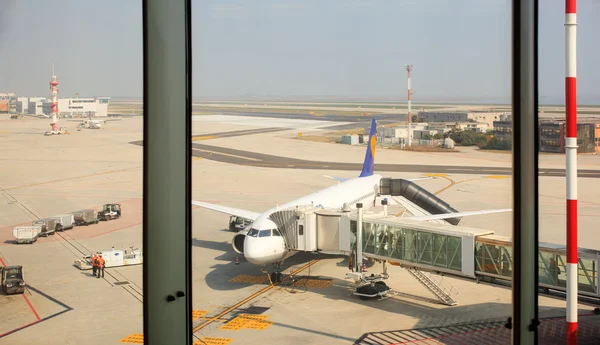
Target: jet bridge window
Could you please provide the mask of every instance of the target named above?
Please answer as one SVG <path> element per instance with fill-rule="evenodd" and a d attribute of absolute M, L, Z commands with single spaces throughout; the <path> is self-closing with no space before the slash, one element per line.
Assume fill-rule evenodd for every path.
<path fill-rule="evenodd" d="M 303 229 L 303 225 L 299 225 L 299 235 L 303 235 L 303 231 L 304 233 Z"/>
<path fill-rule="evenodd" d="M 271 235 L 271 230 L 261 230 L 259 233 L 258 237 L 270 237 Z"/>

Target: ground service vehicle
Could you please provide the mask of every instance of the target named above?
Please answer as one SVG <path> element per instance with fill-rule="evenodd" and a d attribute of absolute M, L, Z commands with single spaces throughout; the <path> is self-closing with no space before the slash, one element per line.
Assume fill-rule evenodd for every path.
<path fill-rule="evenodd" d="M 34 225 L 32 226 L 17 226 L 13 228 L 13 235 L 16 239 L 16 243 L 20 244 L 27 243 L 32 243 L 36 241 L 40 235 L 42 231 L 42 225 Z"/>
<path fill-rule="evenodd" d="M 23 277 L 23 273 L 22 266 L 15 265 L 15 266 L 0 267 L 0 284 L 4 293 L 8 295 L 9 294 L 19 294 L 24 293 L 25 287 L 25 283 Z"/>
<path fill-rule="evenodd" d="M 51 130 L 44 133 L 45 136 L 58 135 L 63 134 L 67 134 L 67 128 L 65 127 L 61 127 L 55 130 Z"/>
<path fill-rule="evenodd" d="M 35 225 L 41 226 L 42 230 L 40 234 L 40 236 L 42 236 L 46 237 L 49 235 L 54 235 L 56 230 L 56 226 L 58 222 L 56 219 L 48 218 L 43 218 L 33 222 L 32 223 L 33 226 L 37 226 Z"/>
<path fill-rule="evenodd" d="M 74 221 L 76 225 L 82 225 L 97 224 L 98 222 L 98 211 L 94 210 L 85 209 L 85 210 L 76 211 L 72 213 L 74 217 Z"/>
<path fill-rule="evenodd" d="M 57 220 L 56 231 L 62 231 L 70 229 L 72 229 L 74 224 L 74 216 L 71 214 L 63 214 L 55 216 L 49 218 Z"/>
<path fill-rule="evenodd" d="M 143 252 L 138 248 L 131 246 L 128 250 L 110 248 L 111 250 L 100 251 L 100 252 L 105 260 L 105 267 L 107 268 L 125 266 L 143 264 Z M 92 269 L 91 255 L 87 255 L 80 259 L 74 261 L 74 266 L 82 270 L 88 270 Z"/>
<path fill-rule="evenodd" d="M 242 218 L 244 217 L 230 216 L 229 229 L 229 230 L 234 231 L 238 231 L 242 230 L 247 226 L 252 223 L 252 221 L 247 219 Z"/>
<path fill-rule="evenodd" d="M 121 209 L 120 204 L 104 204 L 102 210 L 98 212 L 98 220 L 104 221 L 119 218 L 121 215 Z"/>

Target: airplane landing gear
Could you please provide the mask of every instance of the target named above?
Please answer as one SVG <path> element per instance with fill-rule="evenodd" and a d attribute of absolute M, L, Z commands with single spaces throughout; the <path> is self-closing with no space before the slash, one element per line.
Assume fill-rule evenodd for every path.
<path fill-rule="evenodd" d="M 280 267 L 283 262 L 279 262 L 279 263 L 274 264 L 275 270 L 274 268 L 274 272 L 270 273 L 270 279 L 273 285 L 281 282 L 283 279 L 283 275 L 280 271 Z"/>
<path fill-rule="evenodd" d="M 280 283 L 283 279 L 283 274 L 280 272 L 273 272 L 270 274 L 270 278 L 273 284 Z"/>

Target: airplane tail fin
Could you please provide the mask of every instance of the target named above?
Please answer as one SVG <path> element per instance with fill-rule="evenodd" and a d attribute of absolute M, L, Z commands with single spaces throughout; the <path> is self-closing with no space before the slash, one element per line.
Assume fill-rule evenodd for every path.
<path fill-rule="evenodd" d="M 359 177 L 364 177 L 373 175 L 374 169 L 374 160 L 376 144 L 376 128 L 377 124 L 375 118 L 373 118 L 369 135 L 368 140 L 366 153 L 362 171 Z"/>

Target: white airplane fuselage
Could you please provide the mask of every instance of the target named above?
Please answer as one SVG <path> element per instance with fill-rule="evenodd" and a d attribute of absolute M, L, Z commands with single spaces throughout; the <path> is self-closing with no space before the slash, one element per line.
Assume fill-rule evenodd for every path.
<path fill-rule="evenodd" d="M 277 226 L 270 218 L 271 214 L 280 210 L 292 208 L 296 206 L 303 206 L 312 204 L 316 207 L 320 205 L 326 208 L 341 208 L 346 202 L 353 209 L 358 202 L 363 202 L 363 208 L 367 209 L 372 206 L 373 192 L 378 189 L 382 175 L 373 175 L 351 179 L 273 208 L 261 214 L 254 222 L 233 237 L 233 247 L 236 252 L 243 254 L 248 261 L 254 264 L 263 265 L 280 262 L 296 252 L 285 247 L 284 238 L 279 234 L 274 236 L 273 230 L 277 231 Z"/>

